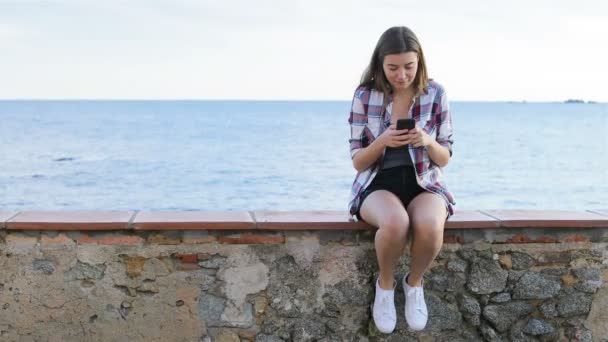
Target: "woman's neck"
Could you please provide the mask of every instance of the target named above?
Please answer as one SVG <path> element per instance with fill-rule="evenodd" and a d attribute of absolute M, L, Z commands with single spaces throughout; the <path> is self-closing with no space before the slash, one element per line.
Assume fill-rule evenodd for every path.
<path fill-rule="evenodd" d="M 399 92 L 393 91 L 393 95 L 394 97 L 407 98 L 414 97 L 414 90 L 412 87 L 408 87 L 408 88 L 398 91 Z"/>

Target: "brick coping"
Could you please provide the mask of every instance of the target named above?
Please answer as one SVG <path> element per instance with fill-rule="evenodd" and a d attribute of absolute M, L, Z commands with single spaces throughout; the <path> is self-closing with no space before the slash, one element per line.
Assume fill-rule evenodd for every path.
<path fill-rule="evenodd" d="M 157 230 L 373 230 L 373 227 L 364 222 L 357 222 L 345 211 L 320 210 L 316 211 L 139 211 L 0 211 L 0 229 L 13 230 L 130 230 L 138 231 Z M 446 230 L 453 229 L 535 228 L 608 228 L 608 208 L 582 211 L 550 210 L 481 210 L 459 211 L 446 222 Z"/>

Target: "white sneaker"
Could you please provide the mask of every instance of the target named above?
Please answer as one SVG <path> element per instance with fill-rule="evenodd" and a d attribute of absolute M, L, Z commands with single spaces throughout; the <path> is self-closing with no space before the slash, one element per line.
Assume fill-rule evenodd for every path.
<path fill-rule="evenodd" d="M 423 286 L 417 287 L 412 287 L 408 285 L 406 280 L 409 274 L 408 272 L 403 278 L 403 285 L 405 296 L 405 315 L 407 323 L 412 330 L 417 331 L 424 329 L 428 319 L 428 313 L 426 304 L 424 298 Z"/>
<path fill-rule="evenodd" d="M 393 332 L 396 326 L 397 319 L 394 298 L 394 292 L 396 285 L 396 281 L 392 290 L 385 290 L 380 287 L 377 279 L 376 286 L 375 300 L 373 306 L 373 317 L 375 325 L 380 332 L 388 334 Z"/>

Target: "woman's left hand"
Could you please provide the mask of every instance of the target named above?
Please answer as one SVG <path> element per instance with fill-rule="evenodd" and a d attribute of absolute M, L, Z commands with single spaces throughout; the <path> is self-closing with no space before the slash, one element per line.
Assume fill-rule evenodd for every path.
<path fill-rule="evenodd" d="M 410 130 L 409 130 L 407 134 L 409 138 L 406 142 L 414 146 L 415 147 L 421 147 L 429 145 L 432 141 L 433 138 L 427 134 L 424 130 L 418 127 L 415 128 Z"/>

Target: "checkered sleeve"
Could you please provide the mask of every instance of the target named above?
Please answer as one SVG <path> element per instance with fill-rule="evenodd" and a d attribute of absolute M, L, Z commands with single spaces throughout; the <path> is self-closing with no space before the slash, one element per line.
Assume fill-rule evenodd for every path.
<path fill-rule="evenodd" d="M 436 140 L 440 145 L 446 147 L 449 151 L 451 157 L 453 153 L 452 147 L 453 141 L 453 130 L 452 123 L 451 112 L 449 108 L 449 103 L 448 98 L 445 91 L 441 91 L 439 98 L 439 105 L 436 114 L 435 112 L 436 117 L 437 133 Z"/>
<path fill-rule="evenodd" d="M 348 121 L 350 125 L 350 137 L 349 141 L 351 158 L 353 158 L 356 153 L 363 148 L 366 147 L 365 134 L 364 134 L 367 123 L 367 117 L 365 107 L 363 100 L 366 97 L 363 90 L 357 89 L 353 97 L 350 113 Z"/>

